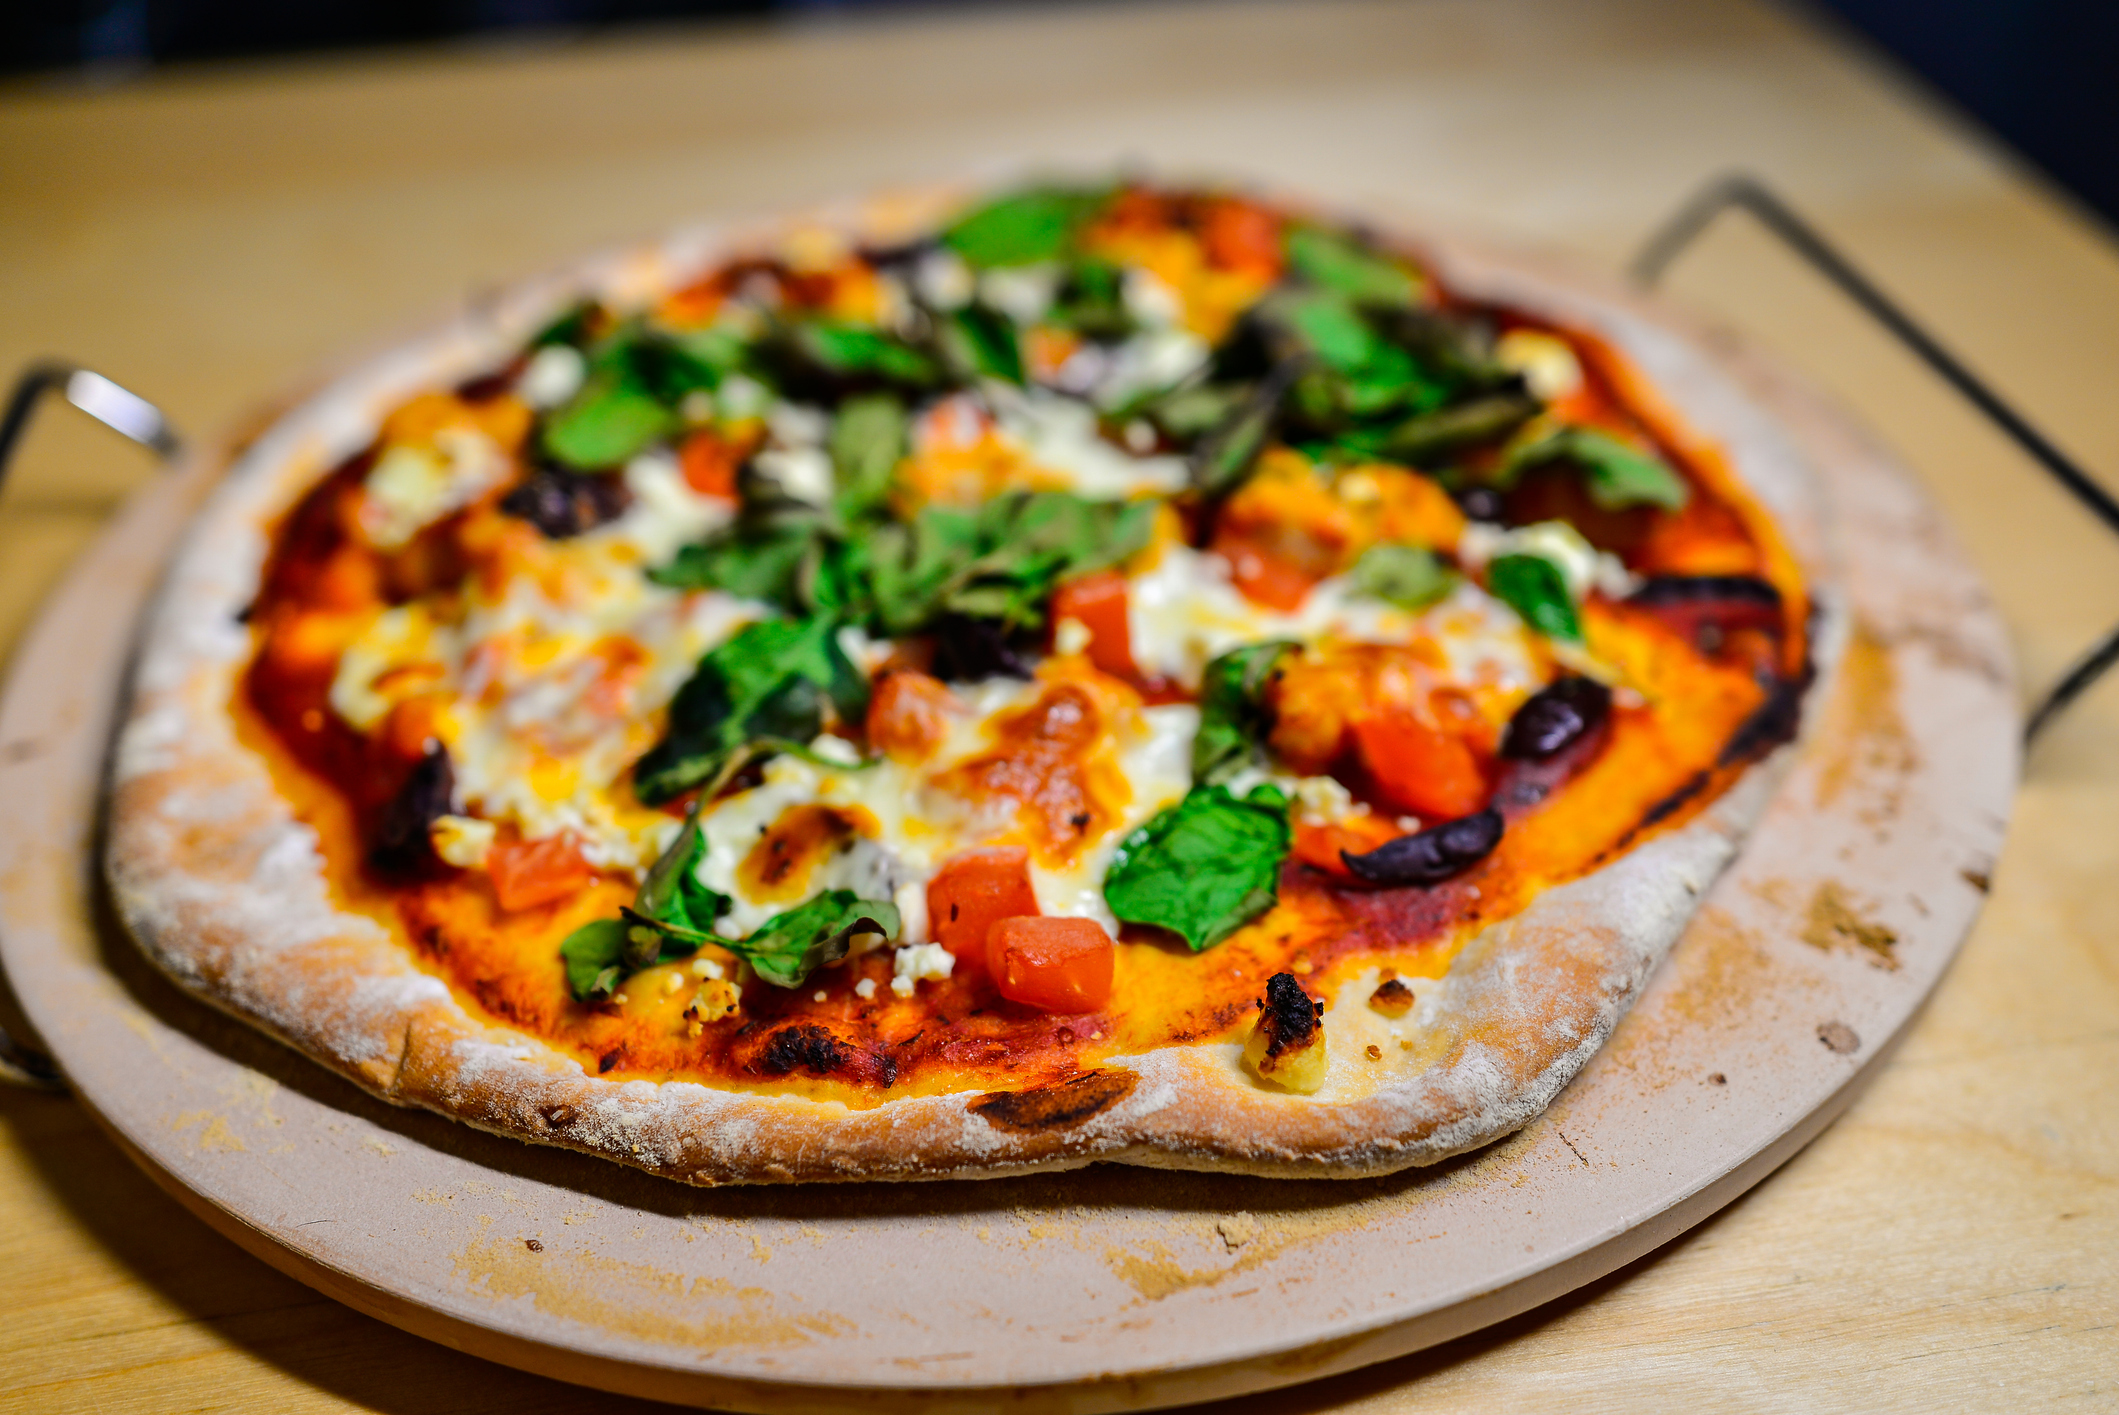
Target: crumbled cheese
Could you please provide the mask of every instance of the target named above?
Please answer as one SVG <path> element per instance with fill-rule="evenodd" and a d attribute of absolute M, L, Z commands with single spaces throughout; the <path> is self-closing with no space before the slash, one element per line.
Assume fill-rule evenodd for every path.
<path fill-rule="evenodd" d="M 781 401 L 774 403 L 766 412 L 766 422 L 771 438 L 778 445 L 787 448 L 818 447 L 825 442 L 830 426 L 830 415 L 822 408 L 812 405 Z"/>
<path fill-rule="evenodd" d="M 935 943 L 921 943 L 897 949 L 894 956 L 892 990 L 899 997 L 912 997 L 918 981 L 946 979 L 951 975 L 956 960 L 947 948 Z"/>
<path fill-rule="evenodd" d="M 822 507 L 830 502 L 834 489 L 834 477 L 831 459 L 825 451 L 813 445 L 788 448 L 775 448 L 758 453 L 752 462 L 760 476 L 776 484 L 783 494 L 792 500 Z"/>
<path fill-rule="evenodd" d="M 913 944 L 928 941 L 930 922 L 924 881 L 907 881 L 894 892 L 893 901 L 899 912 L 901 923 L 899 937 L 902 944 Z"/>
<path fill-rule="evenodd" d="M 435 818 L 429 829 L 430 840 L 437 855 L 447 864 L 461 869 L 476 869 L 484 867 L 497 834 L 497 827 L 491 822 L 473 817 L 447 814 Z"/>
<path fill-rule="evenodd" d="M 1541 401 L 1550 402 L 1570 396 L 1582 386 L 1582 370 L 1573 349 L 1563 340 L 1551 334 L 1521 328 L 1505 334 L 1497 341 L 1494 351 L 1495 360 L 1505 368 L 1521 374 L 1530 392 Z"/>
<path fill-rule="evenodd" d="M 859 766 L 862 760 L 859 750 L 848 739 L 827 733 L 817 735 L 808 746 L 812 754 L 827 761 L 849 766 Z"/>
<path fill-rule="evenodd" d="M 1168 388 L 1186 379 L 1205 365 L 1212 351 L 1202 338 L 1182 328 L 1168 327 L 1144 330 L 1116 346 L 1095 385 L 1093 396 L 1096 404 L 1107 409 L 1117 407 L 1143 394 Z"/>
<path fill-rule="evenodd" d="M 997 385 L 990 391 L 994 414 L 1002 432 L 1022 446 L 1029 461 L 1040 471 L 1055 474 L 1074 492 L 1093 499 L 1123 499 L 1142 494 L 1173 495 L 1186 487 L 1190 478 L 1182 458 L 1166 455 L 1136 456 L 1102 437 L 1095 410 L 1078 400 L 1041 388 L 1019 389 Z"/>
<path fill-rule="evenodd" d="M 725 971 L 722 964 L 717 960 L 701 955 L 693 959 L 689 966 L 693 974 L 700 979 L 718 981 L 724 979 Z"/>
<path fill-rule="evenodd" d="M 579 390 L 586 377 L 586 361 L 579 351 L 568 345 L 555 344 L 542 347 L 531 357 L 517 381 L 514 392 L 533 408 L 542 410 L 556 407 L 570 400 Z"/>
<path fill-rule="evenodd" d="M 633 499 L 623 515 L 597 533 L 600 537 L 622 540 L 638 549 L 643 560 L 651 564 L 669 561 L 682 546 L 698 541 L 733 519 L 737 508 L 724 498 L 703 496 L 692 489 L 674 453 L 660 448 L 636 456 L 624 467 L 624 481 Z"/>
<path fill-rule="evenodd" d="M 764 385 L 742 374 L 732 374 L 722 380 L 715 391 L 715 404 L 721 415 L 732 420 L 760 416 L 774 401 L 774 394 Z"/>
<path fill-rule="evenodd" d="M 1018 324 L 1027 326 L 1038 322 L 1052 305 L 1060 279 L 1060 268 L 1051 262 L 1038 264 L 990 269 L 978 276 L 977 290 L 985 302 L 1008 316 Z"/>
<path fill-rule="evenodd" d="M 407 545 L 419 531 L 473 501 L 507 475 L 511 463 L 501 448 L 482 432 L 472 428 L 451 426 L 436 430 L 431 444 L 395 444 L 386 449 L 365 478 L 359 516 L 362 532 L 372 545 L 387 552 Z"/>
<path fill-rule="evenodd" d="M 1084 652 L 1089 646 L 1093 638 L 1092 631 L 1079 620 L 1071 617 L 1063 617 L 1056 622 L 1053 633 L 1054 651 L 1062 655 L 1072 655 Z"/>
<path fill-rule="evenodd" d="M 1144 267 L 1129 267 L 1125 273 L 1122 286 L 1122 299 L 1129 313 L 1142 324 L 1150 326 L 1168 326 L 1177 323 L 1183 317 L 1184 307 L 1181 295 L 1159 276 Z"/>
<path fill-rule="evenodd" d="M 864 977 L 855 984 L 854 991 L 857 997 L 865 1001 L 873 998 L 877 990 L 877 984 L 875 979 L 871 977 Z"/>
<path fill-rule="evenodd" d="M 970 268 L 955 251 L 945 247 L 938 247 L 922 257 L 913 272 L 913 285 L 924 302 L 940 310 L 953 310 L 970 302 L 975 289 L 975 277 Z"/>

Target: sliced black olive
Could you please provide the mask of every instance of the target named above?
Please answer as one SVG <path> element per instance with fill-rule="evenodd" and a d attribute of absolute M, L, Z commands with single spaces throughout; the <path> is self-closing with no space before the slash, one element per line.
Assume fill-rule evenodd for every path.
<path fill-rule="evenodd" d="M 1485 522 L 1501 522 L 1505 515 L 1505 499 L 1502 493 L 1493 487 L 1482 485 L 1472 485 L 1460 489 L 1453 494 L 1458 505 L 1468 519 Z"/>
<path fill-rule="evenodd" d="M 933 665 L 935 675 L 945 681 L 968 682 L 998 676 L 1027 679 L 1032 676 L 1031 666 L 994 621 L 951 614 L 938 621 L 931 632 L 936 649 Z"/>
<path fill-rule="evenodd" d="M 403 876 L 416 873 L 434 860 L 428 832 L 434 820 L 452 811 L 455 785 L 452 761 L 445 747 L 435 743 L 414 767 L 379 817 L 370 861 L 382 874 Z"/>
<path fill-rule="evenodd" d="M 614 474 L 586 474 L 548 465 L 538 468 L 502 498 L 500 505 L 503 512 L 531 522 L 549 539 L 565 539 L 581 534 L 621 515 L 631 498 L 622 480 Z"/>
<path fill-rule="evenodd" d="M 1433 885 L 1462 872 L 1490 854 L 1503 836 L 1504 823 L 1500 813 L 1492 808 L 1398 838 L 1362 855 L 1341 852 L 1343 863 L 1358 879 L 1381 885 Z"/>
<path fill-rule="evenodd" d="M 1629 597 L 1633 603 L 1654 607 L 1714 602 L 1778 608 L 1781 603 L 1780 591 L 1769 582 L 1752 576 L 1734 575 L 1708 575 L 1704 576 L 1656 576 L 1649 579 Z"/>
<path fill-rule="evenodd" d="M 1522 760 L 1547 759 L 1574 742 L 1601 722 L 1609 712 L 1612 696 L 1608 687 L 1587 677 L 1564 677 L 1532 696 L 1518 710 L 1509 723 L 1500 746 L 1501 757 Z"/>

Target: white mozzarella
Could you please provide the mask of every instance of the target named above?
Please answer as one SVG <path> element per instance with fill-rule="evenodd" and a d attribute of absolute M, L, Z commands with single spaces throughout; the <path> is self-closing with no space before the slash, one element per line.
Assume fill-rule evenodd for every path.
<path fill-rule="evenodd" d="M 533 408 L 541 410 L 554 408 L 570 400 L 579 390 L 586 377 L 586 361 L 579 351 L 568 345 L 556 344 L 542 347 L 531 357 L 516 383 L 515 392 Z"/>
<path fill-rule="evenodd" d="M 365 479 L 359 516 L 362 532 L 371 544 L 385 551 L 405 547 L 419 531 L 467 505 L 499 482 L 510 470 L 509 456 L 489 437 L 474 428 L 450 426 L 435 431 L 431 444 L 396 444 L 386 448 Z"/>
<path fill-rule="evenodd" d="M 1058 474 L 1072 491 L 1092 499 L 1118 500 L 1144 494 L 1171 495 L 1185 487 L 1189 477 L 1182 458 L 1163 455 L 1137 456 L 1101 437 L 1094 410 L 1078 400 L 1040 388 L 1020 390 L 996 386 L 990 394 L 997 423 L 1003 433 L 1021 445 L 1030 463 L 1041 471 Z"/>

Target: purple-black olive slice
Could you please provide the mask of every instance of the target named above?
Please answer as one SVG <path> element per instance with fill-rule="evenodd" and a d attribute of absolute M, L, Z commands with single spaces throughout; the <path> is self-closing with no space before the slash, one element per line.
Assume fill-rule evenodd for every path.
<path fill-rule="evenodd" d="M 1527 700 L 1510 720 L 1498 751 L 1503 758 L 1521 760 L 1544 760 L 1580 739 L 1608 716 L 1612 696 L 1608 687 L 1587 677 L 1573 676 L 1560 679 Z"/>
<path fill-rule="evenodd" d="M 581 473 L 558 467 L 540 466 L 501 499 L 500 508 L 504 513 L 532 522 L 549 540 L 575 537 L 621 515 L 631 500 L 625 484 L 615 473 Z"/>
<path fill-rule="evenodd" d="M 434 861 L 428 831 L 435 819 L 452 811 L 455 786 L 453 764 L 446 748 L 435 742 L 410 772 L 401 788 L 383 810 L 377 823 L 371 862 L 379 872 L 395 877 L 416 874 Z"/>
<path fill-rule="evenodd" d="M 1505 824 L 1498 810 L 1489 809 L 1398 838 L 1360 856 L 1341 851 L 1342 861 L 1357 878 L 1378 885 L 1433 885 L 1462 872 L 1492 853 L 1502 837 Z"/>

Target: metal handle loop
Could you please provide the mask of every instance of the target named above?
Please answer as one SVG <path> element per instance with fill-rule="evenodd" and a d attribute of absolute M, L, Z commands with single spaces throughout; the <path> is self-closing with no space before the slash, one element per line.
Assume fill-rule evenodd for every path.
<path fill-rule="evenodd" d="M 1743 209 L 1854 302 L 1986 416 L 2112 531 L 2119 534 L 2119 501 L 1934 338 L 1765 184 L 1746 173 L 1720 176 L 1703 187 L 1644 244 L 1630 269 L 1636 283 L 1653 288 L 1674 261 L 1722 211 Z M 2023 737 L 2027 747 L 2055 717 L 2119 661 L 2119 627 L 2083 655 L 2039 701 L 2028 717 Z"/>
<path fill-rule="evenodd" d="M 11 460 L 43 395 L 57 391 L 68 402 L 124 436 L 150 449 L 166 462 L 176 458 L 182 441 L 162 409 L 99 373 L 62 361 L 41 361 L 28 367 L 17 379 L 0 420 L 0 487 L 4 485 Z M 0 1081 L 63 1094 L 68 1088 L 51 1056 L 12 1037 L 4 1028 L 0 1028 Z"/>

